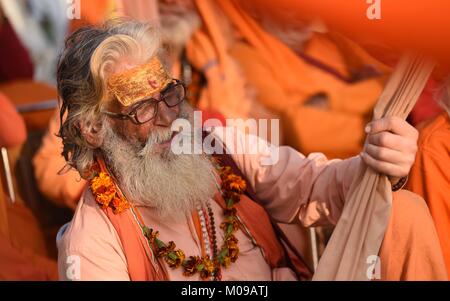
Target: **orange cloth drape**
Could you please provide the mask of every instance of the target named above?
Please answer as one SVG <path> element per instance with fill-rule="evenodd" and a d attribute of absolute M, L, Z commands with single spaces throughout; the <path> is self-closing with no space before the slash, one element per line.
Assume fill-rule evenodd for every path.
<path fill-rule="evenodd" d="M 450 39 L 450 21 L 445 12 L 450 11 L 450 2 L 445 0 L 410 1 L 410 0 L 380 1 L 380 19 L 369 19 L 367 13 L 371 6 L 367 1 L 353 0 L 336 0 L 332 1 L 316 0 L 281 0 L 277 1 L 265 0 L 248 0 L 249 4 L 264 6 L 276 16 L 282 19 L 287 9 L 291 16 L 302 19 L 307 18 L 319 17 L 334 30 L 339 32 L 358 42 L 371 48 L 375 42 L 378 46 L 382 44 L 391 47 L 400 52 L 404 50 L 415 50 L 420 51 L 438 61 L 440 72 L 444 71 L 449 72 L 450 68 Z M 391 54 L 384 51 L 383 56 Z"/>
<path fill-rule="evenodd" d="M 423 199 L 417 195 L 405 190 L 401 190 L 393 194 L 392 209 L 387 227 L 379 253 L 380 275 L 382 281 L 441 281 L 448 280 L 448 275 L 444 265 L 444 259 L 440 250 L 438 235 L 429 211 Z M 369 265 L 366 260 L 366 269 Z"/>
<path fill-rule="evenodd" d="M 248 98 L 245 94 L 245 84 L 237 66 L 228 53 L 227 50 L 232 42 L 229 35 L 225 34 L 223 30 L 229 26 L 226 19 L 214 1 L 196 1 L 198 9 L 203 19 L 204 27 L 195 33 L 187 45 L 187 52 L 190 62 L 198 69 L 203 71 L 208 81 L 208 89 L 203 91 L 199 105 L 200 109 L 212 109 L 220 112 L 226 117 L 241 117 L 248 116 L 250 110 Z"/>
<path fill-rule="evenodd" d="M 307 62 L 276 38 L 268 33 L 235 1 L 196 1 L 205 26 L 196 32 L 187 46 L 188 57 L 194 66 L 204 72 L 208 82 L 208 86 L 199 103 L 200 108 L 217 110 L 228 118 L 282 118 L 283 128 L 286 138 L 285 142 L 305 153 L 320 151 L 331 157 L 347 157 L 359 152 L 363 138 L 363 127 L 382 88 L 383 82 L 382 78 L 373 78 L 353 83 L 349 83 Z M 382 74 L 387 74 L 389 69 L 372 58 L 357 45 L 337 35 L 324 35 L 316 34 L 306 45 L 307 54 L 339 71 L 343 77 L 350 77 L 350 70 L 365 65 L 372 65 Z M 305 101 L 319 93 L 325 93 L 330 103 L 329 111 L 301 106 Z M 254 88 L 256 103 L 249 98 L 250 88 Z"/>
<path fill-rule="evenodd" d="M 407 188 L 423 197 L 428 204 L 436 226 L 445 260 L 448 274 L 450 275 L 450 118 L 448 112 L 443 112 L 436 118 L 430 122 L 421 129 L 416 160 L 411 171 L 407 185 Z"/>

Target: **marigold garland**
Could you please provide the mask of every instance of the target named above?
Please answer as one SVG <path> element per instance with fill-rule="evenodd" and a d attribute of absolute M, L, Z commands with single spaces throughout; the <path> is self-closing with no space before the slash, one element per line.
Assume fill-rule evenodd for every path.
<path fill-rule="evenodd" d="M 211 277 L 217 279 L 221 279 L 221 267 L 227 268 L 238 259 L 239 253 L 238 240 L 234 234 L 239 228 L 239 223 L 237 217 L 237 211 L 234 205 L 239 202 L 241 195 L 246 191 L 246 182 L 239 176 L 234 174 L 229 166 L 218 166 L 221 182 L 222 195 L 226 205 L 224 210 L 225 220 L 220 226 L 224 233 L 224 243 L 216 257 L 211 259 L 209 255 L 203 256 L 189 256 L 187 260 L 185 254 L 181 249 L 176 249 L 176 244 L 172 241 L 166 243 L 158 238 L 159 232 L 145 226 L 141 226 L 144 235 L 155 252 L 156 257 L 161 258 L 173 269 L 183 267 L 183 275 L 191 276 L 199 272 L 201 279 L 207 279 Z M 90 183 L 90 187 L 98 204 L 103 208 L 111 207 L 116 215 L 122 212 L 130 207 L 127 201 L 119 196 L 114 182 L 106 172 L 99 172 L 97 176 L 92 179 Z"/>
<path fill-rule="evenodd" d="M 129 208 L 128 202 L 120 197 L 117 192 L 114 182 L 108 174 L 104 172 L 100 172 L 98 175 L 91 180 L 90 185 L 91 190 L 98 204 L 104 209 L 111 207 L 114 213 L 116 214 L 120 213 Z"/>

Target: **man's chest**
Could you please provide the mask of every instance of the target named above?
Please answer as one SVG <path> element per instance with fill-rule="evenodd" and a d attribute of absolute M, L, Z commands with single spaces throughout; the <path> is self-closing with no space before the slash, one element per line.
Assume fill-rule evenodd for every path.
<path fill-rule="evenodd" d="M 208 253 L 212 259 L 214 255 L 214 243 L 218 253 L 223 248 L 225 233 L 221 226 L 225 219 L 222 208 L 215 202 L 211 200 L 209 204 L 211 215 L 205 207 L 203 217 L 201 212 L 196 213 L 199 218 L 201 224 L 199 230 L 191 216 L 181 217 L 174 219 L 164 219 L 158 218 L 154 211 L 148 208 L 143 207 L 139 208 L 144 221 L 147 227 L 159 232 L 158 238 L 167 244 L 172 240 L 175 244 L 175 250 L 180 249 L 185 255 L 186 259 L 192 256 L 202 256 Z M 239 258 L 227 268 L 222 267 L 222 280 L 271 280 L 271 269 L 265 260 L 260 247 L 256 245 L 250 234 L 246 233 L 241 228 L 235 232 L 239 252 Z M 172 269 L 167 265 L 165 265 L 170 280 L 201 280 L 198 273 L 191 276 L 184 276 L 182 267 Z"/>

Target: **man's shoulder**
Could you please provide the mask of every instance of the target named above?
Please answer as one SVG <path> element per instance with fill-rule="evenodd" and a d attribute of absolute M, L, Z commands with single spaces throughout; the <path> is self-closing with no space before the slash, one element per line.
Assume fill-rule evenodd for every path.
<path fill-rule="evenodd" d="M 128 280 L 127 263 L 122 244 L 118 235 L 113 226 L 106 215 L 94 199 L 94 197 L 87 187 L 81 197 L 80 201 L 73 218 L 67 227 L 58 243 L 58 268 L 61 279 L 82 280 L 100 280 L 113 279 Z"/>
<path fill-rule="evenodd" d="M 86 188 L 82 194 L 74 215 L 72 219 L 58 243 L 58 248 L 60 251 L 67 250 L 74 252 L 92 248 L 101 243 L 110 243 L 114 241 L 118 241 L 118 237 L 116 231 L 104 212 L 96 202 L 89 188 Z"/>

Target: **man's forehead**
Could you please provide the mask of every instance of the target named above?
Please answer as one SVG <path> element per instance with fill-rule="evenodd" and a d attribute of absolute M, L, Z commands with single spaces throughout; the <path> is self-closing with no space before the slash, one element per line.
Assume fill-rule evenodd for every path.
<path fill-rule="evenodd" d="M 154 57 L 143 64 L 128 69 L 123 65 L 119 66 L 123 71 L 117 72 L 110 77 L 107 84 L 108 92 L 114 98 L 124 107 L 128 107 L 144 99 L 151 97 L 159 92 L 171 82 L 171 78 L 157 57 Z"/>
<path fill-rule="evenodd" d="M 123 114 L 127 114 L 131 112 L 143 102 L 149 99 L 149 98 L 138 99 L 136 102 L 128 106 L 124 106 L 117 98 L 113 98 L 108 104 L 108 109 L 113 111 L 114 112 L 118 112 Z M 159 91 L 150 96 L 150 97 L 155 99 L 159 99 L 160 95 Z"/>

